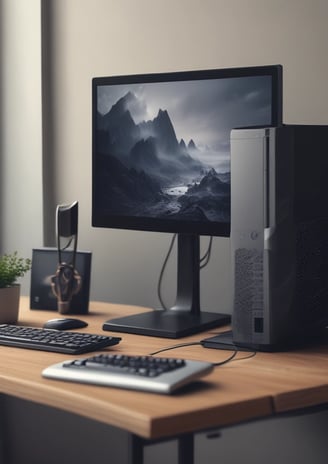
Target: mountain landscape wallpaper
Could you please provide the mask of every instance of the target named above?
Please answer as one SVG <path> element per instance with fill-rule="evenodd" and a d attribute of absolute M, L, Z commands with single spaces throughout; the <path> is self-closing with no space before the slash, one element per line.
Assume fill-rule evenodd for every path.
<path fill-rule="evenodd" d="M 229 79 L 217 79 L 112 85 L 101 85 L 97 87 L 97 112 L 94 131 L 94 142 L 95 196 L 97 209 L 107 215 L 132 216 L 170 220 L 225 223 L 230 221 L 230 130 L 235 127 L 269 125 L 271 120 L 271 83 L 269 77 L 244 77 Z"/>

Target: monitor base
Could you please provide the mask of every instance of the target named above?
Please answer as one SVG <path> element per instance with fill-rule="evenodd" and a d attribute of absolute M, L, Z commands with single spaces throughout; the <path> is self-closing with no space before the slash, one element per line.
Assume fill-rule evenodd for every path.
<path fill-rule="evenodd" d="M 231 316 L 227 314 L 204 312 L 200 312 L 200 314 L 194 315 L 187 311 L 161 310 L 155 310 L 149 312 L 108 320 L 103 325 L 103 330 L 109 331 L 130 333 L 151 336 L 169 338 L 179 338 L 205 331 L 216 327 L 225 325 L 231 323 Z"/>

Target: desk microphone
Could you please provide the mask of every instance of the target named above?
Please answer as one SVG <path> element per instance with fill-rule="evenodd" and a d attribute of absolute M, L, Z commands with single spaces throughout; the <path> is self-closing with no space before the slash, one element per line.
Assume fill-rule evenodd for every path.
<path fill-rule="evenodd" d="M 51 287 L 53 292 L 57 298 L 59 313 L 64 314 L 69 313 L 71 300 L 74 294 L 78 293 L 82 285 L 82 279 L 75 267 L 76 252 L 77 248 L 78 226 L 78 202 L 76 201 L 69 205 L 58 205 L 56 212 L 57 245 L 58 257 L 58 266 L 55 274 L 51 278 Z M 68 258 L 65 262 L 61 256 L 64 251 Z"/>

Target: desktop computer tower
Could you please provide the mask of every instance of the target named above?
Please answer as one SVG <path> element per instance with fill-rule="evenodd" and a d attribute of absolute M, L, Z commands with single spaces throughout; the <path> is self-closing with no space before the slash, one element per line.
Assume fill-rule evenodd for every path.
<path fill-rule="evenodd" d="M 328 324 L 328 126 L 313 126 L 287 125 L 273 128 L 236 129 L 231 132 L 231 236 L 233 291 L 232 336 L 234 345 L 262 351 L 274 351 L 305 342 L 312 337 L 318 337 Z"/>

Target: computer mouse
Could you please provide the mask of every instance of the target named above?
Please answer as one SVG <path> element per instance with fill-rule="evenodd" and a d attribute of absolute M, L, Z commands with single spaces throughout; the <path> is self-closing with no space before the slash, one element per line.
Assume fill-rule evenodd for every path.
<path fill-rule="evenodd" d="M 86 327 L 88 324 L 84 321 L 79 319 L 73 318 L 55 318 L 46 322 L 43 327 L 46 328 L 50 329 L 63 330 L 67 330 L 81 328 Z"/>

